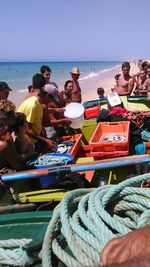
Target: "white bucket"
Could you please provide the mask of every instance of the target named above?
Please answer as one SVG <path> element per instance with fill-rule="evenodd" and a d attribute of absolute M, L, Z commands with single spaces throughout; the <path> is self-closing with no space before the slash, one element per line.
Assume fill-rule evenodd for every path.
<path fill-rule="evenodd" d="M 65 107 L 65 109 L 64 116 L 72 121 L 72 123 L 70 125 L 71 128 L 76 129 L 81 128 L 83 126 L 84 120 L 84 107 L 83 105 L 79 103 L 74 102 L 69 104 Z"/>

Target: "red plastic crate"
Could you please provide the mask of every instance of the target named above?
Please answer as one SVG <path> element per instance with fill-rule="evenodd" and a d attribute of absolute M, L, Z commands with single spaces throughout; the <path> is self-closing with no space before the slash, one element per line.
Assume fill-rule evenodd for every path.
<path fill-rule="evenodd" d="M 101 152 L 109 152 L 113 153 L 121 151 L 128 151 L 129 153 L 129 130 L 130 122 L 128 121 L 123 121 L 119 122 L 100 122 L 94 132 L 93 135 L 90 140 L 89 143 L 92 147 L 98 147 L 98 150 Z M 105 142 L 101 142 L 102 139 L 105 138 L 111 134 L 116 134 L 122 136 L 123 136 L 127 139 L 125 141 Z"/>
<path fill-rule="evenodd" d="M 100 106 L 98 105 L 90 108 L 86 108 L 85 111 L 85 118 L 88 119 L 93 118 L 97 118 L 99 114 L 100 110 Z"/>
<path fill-rule="evenodd" d="M 75 157 L 77 153 L 80 146 L 81 146 L 81 142 L 82 134 L 74 134 L 76 135 L 69 136 L 65 136 L 59 137 L 59 141 L 75 141 L 75 143 L 70 152 L 68 153 L 71 155 L 74 157 Z"/>

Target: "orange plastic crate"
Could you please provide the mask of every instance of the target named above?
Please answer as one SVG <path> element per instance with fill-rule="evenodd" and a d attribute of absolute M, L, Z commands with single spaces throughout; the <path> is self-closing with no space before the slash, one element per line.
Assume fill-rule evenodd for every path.
<path fill-rule="evenodd" d="M 81 146 L 81 142 L 82 134 L 74 134 L 76 135 L 69 136 L 65 136 L 59 137 L 59 141 L 75 141 L 75 143 L 70 152 L 68 153 L 71 155 L 74 157 L 75 157 L 77 153 L 80 146 Z"/>
<path fill-rule="evenodd" d="M 95 159 L 93 160 L 98 160 L 108 158 L 112 158 L 126 156 L 129 154 L 128 150 L 124 151 L 116 151 L 112 152 L 100 151 L 99 147 L 93 147 L 91 150 L 90 155 Z"/>
<path fill-rule="evenodd" d="M 125 151 L 129 152 L 129 130 L 130 122 L 126 121 L 123 121 L 119 122 L 100 122 L 94 132 L 93 135 L 90 140 L 89 143 L 92 147 L 98 147 L 99 151 L 102 152 L 112 152 Z M 107 137 L 111 134 L 116 134 L 122 136 L 123 136 L 127 139 L 125 141 L 105 142 L 101 142 L 102 139 Z"/>
<path fill-rule="evenodd" d="M 99 106 L 95 106 L 90 108 L 86 108 L 85 111 L 85 118 L 88 119 L 93 118 L 97 118 L 99 114 L 100 110 L 100 106 L 98 105 Z"/>

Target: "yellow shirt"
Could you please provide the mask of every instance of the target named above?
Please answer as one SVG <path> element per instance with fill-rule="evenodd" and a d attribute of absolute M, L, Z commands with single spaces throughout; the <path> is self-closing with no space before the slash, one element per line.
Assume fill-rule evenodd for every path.
<path fill-rule="evenodd" d="M 42 134 L 41 133 L 42 125 L 43 112 L 43 108 L 41 104 L 36 96 L 32 96 L 25 100 L 21 105 L 18 110 L 18 112 L 21 112 L 25 114 L 26 118 L 27 121 L 31 124 L 31 128 L 34 133 L 38 135 Z M 37 142 L 37 140 L 32 138 L 28 136 L 26 136 L 27 140 L 33 145 Z"/>

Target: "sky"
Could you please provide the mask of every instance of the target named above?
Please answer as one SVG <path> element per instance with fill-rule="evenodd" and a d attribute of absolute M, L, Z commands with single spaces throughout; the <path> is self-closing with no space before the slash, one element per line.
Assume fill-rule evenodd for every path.
<path fill-rule="evenodd" d="M 70 61 L 117 60 L 146 59 L 150 59 L 150 39 L 149 34 L 150 0 L 60 0 L 0 0 L 0 30 L 1 34 L 0 41 L 0 61 L 10 60 L 23 61 L 38 61 L 42 60 L 57 61 Z"/>

